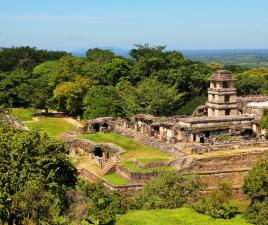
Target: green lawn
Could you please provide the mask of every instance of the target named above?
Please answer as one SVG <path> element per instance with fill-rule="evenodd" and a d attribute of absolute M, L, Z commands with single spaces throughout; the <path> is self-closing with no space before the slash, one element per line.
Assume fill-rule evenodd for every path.
<path fill-rule="evenodd" d="M 104 175 L 103 178 L 108 182 L 114 185 L 126 185 L 128 184 L 128 180 L 114 173 L 109 173 L 111 174 Z"/>
<path fill-rule="evenodd" d="M 126 152 L 123 157 L 123 161 L 124 160 L 131 158 L 139 160 L 140 159 L 147 159 L 148 163 L 151 159 L 167 160 L 172 158 L 171 156 L 159 150 L 148 147 L 128 138 L 114 133 L 97 133 L 95 134 L 84 134 L 80 135 L 79 134 L 80 138 L 88 139 L 94 142 L 99 143 L 112 143 L 117 145 L 121 147 L 126 150 Z"/>
<path fill-rule="evenodd" d="M 10 110 L 11 114 L 17 118 L 22 121 L 31 121 L 34 114 L 42 112 L 40 110 L 31 108 L 13 108 L 11 109 Z"/>
<path fill-rule="evenodd" d="M 208 216 L 196 213 L 194 210 L 187 208 L 180 208 L 178 209 L 173 209 L 153 210 L 143 211 L 139 210 L 135 211 L 129 211 L 127 214 L 120 216 L 116 224 L 117 225 L 251 225 L 248 223 L 244 220 L 240 214 L 235 218 L 229 220 L 219 219 L 214 219 Z"/>
<path fill-rule="evenodd" d="M 62 118 L 45 117 L 41 117 L 40 116 L 39 121 L 35 121 L 27 123 L 26 122 L 26 126 L 30 129 L 34 129 L 37 128 L 41 130 L 42 132 L 46 132 L 49 136 L 54 137 L 58 137 L 64 133 L 65 132 L 75 130 L 76 127 L 69 123 L 65 120 Z"/>

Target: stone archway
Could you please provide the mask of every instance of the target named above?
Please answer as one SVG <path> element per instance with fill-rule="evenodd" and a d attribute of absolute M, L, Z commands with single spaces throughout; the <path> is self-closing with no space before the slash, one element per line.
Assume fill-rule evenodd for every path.
<path fill-rule="evenodd" d="M 95 147 L 94 151 L 93 152 L 94 156 L 97 157 L 101 157 L 99 158 L 103 157 L 104 153 L 100 147 Z"/>
<path fill-rule="evenodd" d="M 205 143 L 205 137 L 206 136 L 202 135 L 200 137 L 200 143 Z"/>
<path fill-rule="evenodd" d="M 96 123 L 92 125 L 92 128 L 96 131 L 94 132 L 99 132 L 100 131 L 100 127 L 99 123 Z"/>

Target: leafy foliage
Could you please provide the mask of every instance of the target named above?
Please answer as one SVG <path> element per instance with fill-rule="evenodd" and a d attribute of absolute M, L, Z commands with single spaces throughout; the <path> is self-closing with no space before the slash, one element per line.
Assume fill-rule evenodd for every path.
<path fill-rule="evenodd" d="M 98 64 L 105 64 L 111 62 L 111 61 L 115 56 L 113 52 L 109 50 L 104 50 L 97 48 L 93 48 L 95 49 L 89 49 L 86 53 L 86 58 L 97 63 Z"/>
<path fill-rule="evenodd" d="M 4 72 L 10 71 L 16 68 L 30 70 L 36 66 L 37 65 L 43 62 L 52 60 L 56 60 L 68 54 L 66 52 L 58 51 L 37 50 L 36 48 L 32 48 L 28 46 L 26 47 L 18 47 L 6 48 L 2 48 L 0 52 L 0 71 L 6 71 Z"/>
<path fill-rule="evenodd" d="M 121 214 L 126 212 L 127 208 L 128 202 L 123 199 L 127 199 L 124 195 L 117 192 L 109 192 L 105 189 L 103 185 L 99 183 L 95 184 L 90 184 L 80 179 L 75 189 L 69 190 L 66 195 L 66 200 L 69 207 L 65 217 L 66 221 L 66 224 L 82 224 L 86 225 L 91 224 L 101 225 L 112 224 L 115 220 L 117 215 Z"/>
<path fill-rule="evenodd" d="M 135 204 L 135 208 L 140 209 L 147 209 L 170 208 L 176 208 L 181 207 L 186 204 L 188 204 L 197 200 L 199 196 L 199 191 L 202 187 L 202 185 L 198 178 L 194 175 L 188 174 L 183 172 L 173 171 L 166 171 L 161 173 L 156 179 L 144 186 L 144 188 L 138 195 Z"/>
<path fill-rule="evenodd" d="M 56 87 L 53 92 L 54 96 L 53 100 L 59 110 L 65 111 L 71 115 L 77 115 L 82 114 L 82 103 L 83 97 L 88 90 L 91 85 L 89 79 L 80 76 L 76 76 L 73 80 L 74 81 L 69 81 L 63 82 Z"/>
<path fill-rule="evenodd" d="M 266 133 L 265 135 L 267 139 L 268 137 L 268 108 L 264 108 L 263 110 L 263 114 L 260 120 L 260 124 L 263 129 L 266 129 Z"/>
<path fill-rule="evenodd" d="M 207 96 L 198 96 L 194 98 L 188 102 L 177 111 L 178 114 L 183 115 L 192 115 L 192 114 L 197 107 L 201 105 L 204 105 L 207 100 Z"/>
<path fill-rule="evenodd" d="M 268 187 L 267 182 L 268 184 L 268 153 L 266 153 L 265 157 L 261 160 L 250 170 L 245 178 L 244 183 L 243 189 L 245 194 L 251 199 L 251 202 L 247 211 L 245 215 L 249 222 L 251 222 L 258 225 L 267 225 L 268 223 Z"/>
<path fill-rule="evenodd" d="M 51 215 L 48 208 L 52 201 L 61 201 L 63 196 L 66 191 L 74 186 L 76 182 L 76 171 L 65 156 L 66 150 L 62 144 L 55 140 L 51 139 L 47 135 L 42 135 L 36 131 L 32 132 L 18 130 L 5 126 L 0 126 L 0 162 L 1 166 L 0 171 L 0 216 L 2 221 L 11 223 L 14 221 L 20 221 L 26 217 L 30 219 L 37 220 L 36 222 L 40 219 L 39 210 L 42 211 L 43 216 L 49 218 Z"/>
<path fill-rule="evenodd" d="M 237 73 L 236 75 L 238 92 L 239 95 L 247 95 L 268 94 L 268 88 L 267 90 L 268 81 L 268 68 L 260 68 L 256 69 L 252 69 L 245 71 L 241 73 Z"/>
<path fill-rule="evenodd" d="M 79 115 L 85 115 L 85 118 L 93 118 L 100 115 L 111 116 L 119 115 L 129 117 L 137 113 L 149 113 L 161 116 L 169 116 L 178 114 L 185 114 L 190 115 L 196 107 L 203 103 L 207 94 L 207 80 L 213 71 L 223 67 L 215 62 L 209 65 L 185 59 L 181 53 L 176 51 L 167 51 L 164 46 L 151 46 L 145 44 L 136 46 L 130 52 L 131 58 L 116 57 L 112 51 L 95 48 L 87 51 L 86 58 L 72 56 L 64 52 L 51 52 L 28 47 L 5 49 L 0 53 L 0 86 L 0 104 L 13 107 L 20 107 L 51 108 L 59 110 L 74 116 Z M 268 86 L 268 70 L 263 68 L 255 69 L 247 69 L 234 65 L 225 66 L 236 74 L 239 95 L 254 94 L 267 94 Z M 105 89 L 104 94 L 97 93 L 96 89 Z M 103 103 L 97 99 L 92 99 L 96 96 L 103 98 Z M 98 105 L 102 108 L 98 113 L 94 108 Z M 97 86 L 91 91 L 92 86 Z M 112 96 L 107 96 L 108 91 Z M 89 97 L 93 102 L 88 102 Z"/>
<path fill-rule="evenodd" d="M 230 205 L 229 202 L 231 196 L 231 192 L 232 192 L 230 184 L 226 183 L 220 183 L 218 189 L 210 194 L 208 196 L 204 197 L 195 203 L 193 204 L 193 208 L 198 212 L 210 216 L 214 218 L 220 218 L 229 219 L 233 217 L 238 213 L 238 209 L 235 207 Z"/>
<path fill-rule="evenodd" d="M 115 116 L 115 117 L 121 115 L 121 108 L 119 100 L 119 97 L 115 91 L 114 87 L 110 86 L 103 86 L 99 85 L 101 86 L 95 86 L 90 89 L 85 97 L 83 102 L 85 111 L 84 112 L 84 118 L 94 118 L 98 117 Z"/>

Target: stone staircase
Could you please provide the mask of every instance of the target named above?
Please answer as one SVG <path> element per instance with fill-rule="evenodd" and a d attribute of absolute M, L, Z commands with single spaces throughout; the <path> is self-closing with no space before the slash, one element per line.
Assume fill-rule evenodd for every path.
<path fill-rule="evenodd" d="M 110 172 L 113 168 L 118 162 L 118 161 L 112 158 L 110 158 L 104 165 L 104 167 L 100 169 L 100 175 L 104 175 Z"/>
<path fill-rule="evenodd" d="M 88 171 L 89 171 L 96 176 L 101 176 L 101 172 L 102 173 L 100 168 L 96 165 L 95 164 L 90 158 L 82 158 L 84 159 L 80 159 L 80 161 L 78 165 L 77 164 L 77 169 L 79 170 L 84 169 Z"/>
<path fill-rule="evenodd" d="M 189 156 L 182 157 L 178 159 L 173 161 L 171 165 L 175 167 L 176 169 L 180 170 L 185 169 L 189 169 L 194 165 L 195 165 L 196 162 L 195 161 L 192 157 L 188 155 Z"/>

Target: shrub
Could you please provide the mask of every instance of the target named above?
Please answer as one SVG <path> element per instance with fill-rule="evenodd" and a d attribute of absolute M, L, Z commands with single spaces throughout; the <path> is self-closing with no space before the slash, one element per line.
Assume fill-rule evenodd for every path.
<path fill-rule="evenodd" d="M 220 183 L 218 189 L 207 196 L 201 199 L 192 205 L 195 210 L 200 213 L 210 216 L 214 218 L 221 218 L 228 219 L 234 217 L 238 212 L 238 211 L 237 207 L 231 206 L 229 202 L 229 200 L 231 196 L 231 189 L 230 184 L 226 183 Z"/>
<path fill-rule="evenodd" d="M 205 103 L 207 100 L 207 96 L 201 95 L 203 96 L 199 96 L 195 97 L 184 105 L 184 106 L 179 109 L 177 113 L 180 115 L 192 115 L 192 114 L 198 106 L 205 104 Z"/>
<path fill-rule="evenodd" d="M 243 189 L 245 194 L 250 198 L 251 202 L 245 214 L 245 215 L 249 222 L 259 225 L 268 225 L 268 169 L 268 154 L 266 153 L 265 157 L 257 163 L 247 175 L 245 178 Z"/>
<path fill-rule="evenodd" d="M 139 192 L 136 198 L 135 205 L 134 207 L 138 209 L 146 209 L 169 208 L 177 208 L 189 203 L 195 201 L 199 198 L 200 189 L 202 188 L 202 185 L 198 178 L 195 175 L 184 172 L 172 171 L 166 171 L 161 173 L 156 179 L 146 185 L 145 185 L 144 189 Z"/>

